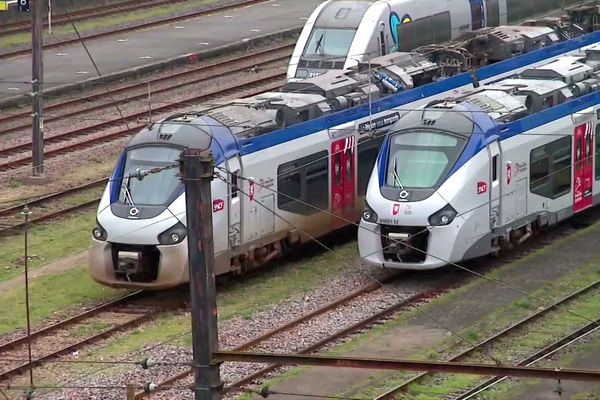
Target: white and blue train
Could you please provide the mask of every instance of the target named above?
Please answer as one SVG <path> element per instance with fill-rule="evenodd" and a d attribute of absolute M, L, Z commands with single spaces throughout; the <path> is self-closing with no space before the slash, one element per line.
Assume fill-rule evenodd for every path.
<path fill-rule="evenodd" d="M 368 186 L 365 208 L 358 233 L 360 254 L 370 265 L 406 269 L 431 269 L 496 252 L 524 240 L 542 227 L 554 224 L 600 202 L 600 46 L 594 46 L 582 54 L 565 56 L 541 66 L 523 71 L 518 77 L 503 79 L 468 93 L 437 100 L 407 114 L 394 126 L 384 142 Z"/>
<path fill-rule="evenodd" d="M 287 74 L 288 80 L 304 79 L 316 76 L 332 69 L 344 70 L 364 61 L 398 51 L 410 51 L 424 45 L 444 42 L 462 37 L 467 33 L 485 27 L 492 27 L 520 22 L 536 15 L 541 15 L 579 1 L 577 0 L 378 0 L 327 0 L 317 7 L 308 19 L 302 31 L 290 61 Z"/>
<path fill-rule="evenodd" d="M 175 169 L 145 176 L 144 171 L 173 164 L 184 147 L 211 149 L 222 178 L 212 181 L 212 195 L 216 274 L 241 273 L 258 267 L 282 254 L 295 244 L 310 240 L 303 232 L 316 236 L 323 235 L 360 218 L 367 186 L 386 129 L 406 111 L 433 99 L 446 97 L 456 92 L 473 88 L 472 74 L 466 73 L 432 83 L 441 68 L 420 55 L 398 53 L 384 57 L 381 67 L 369 74 L 361 70 L 340 74 L 334 71 L 306 81 L 291 83 L 281 92 L 263 94 L 208 110 L 176 115 L 151 125 L 136 135 L 124 150 L 101 200 L 93 236 L 95 244 L 90 252 L 90 273 L 95 280 L 108 286 L 156 289 L 172 287 L 188 281 L 185 199 L 182 185 Z M 580 51 L 600 41 L 600 32 L 595 32 L 479 69 L 477 73 L 480 83 L 496 80 Z M 295 225 L 290 227 L 279 215 Z"/>

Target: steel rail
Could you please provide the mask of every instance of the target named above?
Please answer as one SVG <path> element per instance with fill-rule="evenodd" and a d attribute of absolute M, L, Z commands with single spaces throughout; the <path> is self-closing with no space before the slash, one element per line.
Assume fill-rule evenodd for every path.
<path fill-rule="evenodd" d="M 520 362 L 516 365 L 528 367 L 544 359 L 558 351 L 568 346 L 589 334 L 594 332 L 600 328 L 600 318 L 599 318 L 574 331 L 557 341 L 536 352 Z M 495 385 L 506 379 L 506 377 L 499 377 L 497 376 L 489 379 L 475 387 L 453 399 L 454 400 L 465 400 L 470 399 L 474 396 L 484 391 L 489 389 Z"/>
<path fill-rule="evenodd" d="M 217 6 L 209 9 L 195 11 L 176 16 L 165 17 L 154 21 L 140 23 L 127 27 L 115 29 L 110 31 L 83 35 L 81 40 L 87 41 L 117 35 L 124 33 L 153 27 L 167 24 L 184 20 L 197 18 L 213 14 L 254 4 L 265 2 L 267 0 L 243 0 L 243 1 L 228 5 Z M 31 54 L 31 47 L 8 52 L 0 53 L 0 60 Z M 56 48 L 81 42 L 79 38 L 72 38 L 52 43 L 45 44 L 44 49 Z"/>
<path fill-rule="evenodd" d="M 46 202 L 58 199 L 65 196 L 87 190 L 93 188 L 102 186 L 109 182 L 107 178 L 100 179 L 78 186 L 66 189 L 62 191 L 41 196 L 42 197 L 35 198 L 23 203 L 0 210 L 0 217 L 1 217 L 20 212 L 24 206 L 33 207 L 38 206 Z"/>
<path fill-rule="evenodd" d="M 570 294 L 531 315 L 526 317 L 471 347 L 448 359 L 447 361 L 455 362 L 480 350 L 484 347 L 522 327 L 539 319 L 550 311 L 558 308 L 562 305 L 600 286 L 600 279 L 577 291 Z M 425 377 L 431 374 L 427 372 L 423 372 L 412 378 L 403 382 L 397 386 L 374 398 L 374 400 L 382 400 L 393 399 L 396 394 L 407 391 L 410 384 L 420 381 Z"/>
<path fill-rule="evenodd" d="M 397 303 L 381 311 L 339 331 L 297 352 L 297 354 L 307 354 L 318 350 L 327 345 L 332 343 L 357 331 L 384 319 L 392 315 L 405 307 L 430 296 L 437 291 L 433 290 L 419 293 Z M 224 388 L 225 393 L 237 390 L 276 369 L 283 366 L 282 364 L 272 364 L 254 373 L 231 384 Z M 241 351 L 237 349 L 233 351 Z"/>
<path fill-rule="evenodd" d="M 84 312 L 46 327 L 38 330 L 31 333 L 30 338 L 35 339 L 47 335 L 52 332 L 78 322 L 84 319 L 89 318 L 97 314 L 142 297 L 146 293 L 140 290 L 133 292 L 109 302 L 93 308 Z M 0 354 L 16 347 L 24 344 L 30 339 L 25 335 L 6 343 L 0 344 Z"/>
<path fill-rule="evenodd" d="M 54 219 L 64 215 L 90 207 L 97 204 L 99 201 L 99 199 L 95 199 L 88 201 L 44 215 L 36 218 L 30 219 L 28 223 L 31 224 L 39 223 Z M 16 231 L 25 227 L 26 223 L 22 222 L 20 223 L 14 224 L 7 227 L 0 228 L 0 237 Z"/>
<path fill-rule="evenodd" d="M 228 87 L 224 89 L 216 90 L 155 108 L 152 112 L 166 112 L 174 108 L 186 106 L 189 103 L 206 101 L 212 98 L 222 96 L 235 91 L 245 90 L 250 86 L 268 85 L 266 87 L 262 87 L 250 95 L 261 93 L 265 91 L 274 90 L 281 86 L 280 80 L 285 77 L 285 73 L 281 73 L 276 75 L 257 79 L 249 82 L 245 82 Z M 81 142 L 76 143 L 45 152 L 45 157 L 50 158 L 62 154 L 89 147 L 90 146 L 124 137 L 137 132 L 141 129 L 148 125 L 147 123 L 135 125 L 123 130 Z M 147 111 L 142 111 L 127 116 L 122 119 L 120 118 L 94 125 L 89 127 L 81 128 L 51 137 L 45 140 L 46 144 L 56 143 L 111 127 L 117 124 L 122 124 L 126 121 L 144 119 L 147 115 Z M 31 155 L 0 164 L 0 172 L 29 164 L 32 160 Z M 0 154 L 5 155 L 14 152 L 13 148 L 1 150 Z"/>
<path fill-rule="evenodd" d="M 0 382 L 1 382 L 15 375 L 25 372 L 44 363 L 43 362 L 80 348 L 84 346 L 105 338 L 123 330 L 136 326 L 157 316 L 149 312 L 126 322 L 113 327 L 87 338 L 40 357 L 34 359 L 30 362 L 26 362 L 7 370 L 1 371 L 0 374 Z"/>
<path fill-rule="evenodd" d="M 382 286 L 378 283 L 370 283 L 340 298 L 315 309 L 263 334 L 256 337 L 238 346 L 234 347 L 234 351 L 240 351 L 248 349 L 255 346 L 260 343 L 265 341 L 280 333 L 293 328 L 317 316 L 325 313 L 333 309 L 351 301 L 365 294 L 376 290 Z M 168 378 L 159 383 L 159 387 L 171 385 L 176 382 L 186 378 L 193 373 L 193 369 L 189 369 Z M 394 274 L 387 277 L 380 282 L 383 284 L 387 283 L 396 278 L 399 274 Z M 134 398 L 138 400 L 146 397 L 150 394 L 143 392 L 137 392 Z"/>
<path fill-rule="evenodd" d="M 210 75 L 196 78 L 190 81 L 180 83 L 165 88 L 153 90 L 142 94 L 130 96 L 113 102 L 89 107 L 79 110 L 60 115 L 45 117 L 45 124 L 59 120 L 113 106 L 127 102 L 144 98 L 176 89 L 233 73 L 244 71 L 247 67 L 259 66 L 286 59 L 291 54 L 294 44 L 289 44 L 271 48 L 258 52 L 231 59 L 200 66 L 189 70 L 177 72 L 172 74 L 122 86 L 105 92 L 80 97 L 56 104 L 45 106 L 44 111 L 47 113 L 88 102 L 96 101 L 103 98 L 112 98 L 117 95 L 131 91 L 143 89 L 149 85 L 167 82 L 183 78 L 196 74 L 205 73 Z M 0 117 L 0 125 L 19 118 L 31 118 L 31 112 L 22 112 Z M 31 127 L 31 122 L 0 130 L 0 135 L 8 134 Z M 288 54 L 257 63 L 251 61 L 258 58 L 289 49 Z M 215 73 L 214 70 L 246 62 L 248 64 L 226 71 Z"/>

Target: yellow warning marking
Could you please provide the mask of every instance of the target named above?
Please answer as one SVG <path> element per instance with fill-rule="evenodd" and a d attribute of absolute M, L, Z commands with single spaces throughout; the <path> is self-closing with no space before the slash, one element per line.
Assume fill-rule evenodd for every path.
<path fill-rule="evenodd" d="M 8 9 L 8 2 L 4 1 L 0 1 L 0 11 L 7 11 Z"/>

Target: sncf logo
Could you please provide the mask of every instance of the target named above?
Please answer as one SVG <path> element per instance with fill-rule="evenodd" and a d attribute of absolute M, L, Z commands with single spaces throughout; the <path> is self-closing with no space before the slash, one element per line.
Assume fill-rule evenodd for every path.
<path fill-rule="evenodd" d="M 218 212 L 223 210 L 225 205 L 225 203 L 223 200 L 219 199 L 213 201 L 213 212 Z"/>
<path fill-rule="evenodd" d="M 488 184 L 485 182 L 478 182 L 477 185 L 477 194 L 483 194 L 487 192 L 488 188 Z"/>

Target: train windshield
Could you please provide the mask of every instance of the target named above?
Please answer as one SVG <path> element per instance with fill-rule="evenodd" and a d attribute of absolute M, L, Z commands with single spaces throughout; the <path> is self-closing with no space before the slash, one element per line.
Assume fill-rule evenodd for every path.
<path fill-rule="evenodd" d="M 127 152 L 118 202 L 132 206 L 139 205 L 149 205 L 154 206 L 167 205 L 176 191 L 180 190 L 182 183 L 176 175 L 180 172 L 178 168 L 169 168 L 156 173 L 145 174 L 151 169 L 169 166 L 176 163 L 181 152 L 180 148 L 151 146 L 132 149 Z"/>
<path fill-rule="evenodd" d="M 348 53 L 356 31 L 356 29 L 344 29 L 322 28 L 314 28 L 309 41 L 304 51 L 305 55 L 331 56 L 338 57 L 345 57 Z"/>
<path fill-rule="evenodd" d="M 417 132 L 398 133 L 390 138 L 390 149 L 386 180 L 386 186 L 398 188 L 416 188 L 423 189 L 436 187 L 443 178 L 447 175 L 458 159 L 466 143 L 466 139 L 440 132 L 433 132 L 419 131 Z"/>

